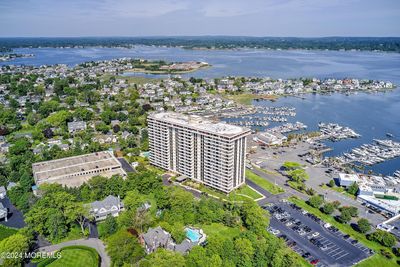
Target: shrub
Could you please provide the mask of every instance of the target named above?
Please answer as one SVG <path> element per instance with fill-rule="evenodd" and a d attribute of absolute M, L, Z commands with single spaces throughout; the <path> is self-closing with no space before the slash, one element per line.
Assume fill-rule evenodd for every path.
<path fill-rule="evenodd" d="M 392 234 L 382 230 L 378 230 L 368 235 L 367 234 L 367 239 L 373 241 L 377 242 L 384 246 L 388 247 L 392 247 L 396 244 L 397 240 L 395 236 Z"/>
<path fill-rule="evenodd" d="M 345 209 L 344 208 L 341 212 L 340 216 L 338 217 L 338 221 L 342 223 L 347 223 L 351 220 L 351 216 L 349 210 Z"/>
<path fill-rule="evenodd" d="M 313 196 L 308 200 L 308 204 L 313 207 L 315 208 L 319 208 L 323 203 L 323 199 L 319 196 Z"/>
<path fill-rule="evenodd" d="M 322 208 L 322 212 L 324 212 L 326 214 L 332 214 L 335 208 L 333 204 L 331 203 L 326 203 Z"/>
<path fill-rule="evenodd" d="M 384 249 L 381 249 L 380 252 L 380 254 L 387 258 L 388 259 L 392 259 L 393 257 L 392 253 L 391 252 Z"/>
<path fill-rule="evenodd" d="M 357 227 L 359 231 L 359 232 L 364 233 L 369 232 L 371 228 L 370 224 L 368 220 L 364 218 L 360 218 L 362 219 L 359 219 L 357 223 Z"/>

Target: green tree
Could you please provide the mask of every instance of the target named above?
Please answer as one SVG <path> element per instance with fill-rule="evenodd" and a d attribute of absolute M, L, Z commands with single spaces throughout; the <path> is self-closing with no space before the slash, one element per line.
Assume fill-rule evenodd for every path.
<path fill-rule="evenodd" d="M 140 260 L 145 255 L 144 250 L 140 245 L 137 240 L 137 238 L 133 236 L 128 232 L 124 229 L 121 229 L 114 234 L 108 237 L 106 240 L 107 247 L 106 248 L 108 254 L 111 258 L 112 262 L 112 266 L 124 266 L 125 264 L 132 265 Z"/>
<path fill-rule="evenodd" d="M 243 238 L 239 238 L 234 241 L 236 253 L 238 254 L 237 260 L 238 259 L 237 265 L 240 266 L 252 266 L 252 259 L 255 251 L 252 244 L 250 240 Z"/>
<path fill-rule="evenodd" d="M 320 196 L 316 195 L 317 196 L 313 196 L 309 198 L 308 203 L 311 206 L 315 208 L 318 208 L 323 204 L 323 200 Z"/>
<path fill-rule="evenodd" d="M 332 214 L 335 209 L 334 205 L 331 203 L 325 203 L 327 204 L 323 205 L 322 210 L 325 214 Z"/>
<path fill-rule="evenodd" d="M 333 179 L 329 181 L 329 187 L 333 188 L 335 185 L 335 181 Z"/>
<path fill-rule="evenodd" d="M 255 202 L 251 201 L 245 201 L 242 205 L 241 209 L 242 219 L 243 222 L 245 227 L 251 231 L 255 232 L 256 233 L 261 233 L 266 230 L 265 229 L 269 223 L 267 215 L 264 210 L 259 207 Z"/>
<path fill-rule="evenodd" d="M 359 187 L 357 183 L 356 182 L 352 183 L 347 189 L 347 192 L 352 195 L 356 195 L 359 189 Z"/>
<path fill-rule="evenodd" d="M 340 216 L 338 218 L 339 222 L 344 223 L 348 223 L 351 219 L 351 215 L 348 209 L 344 209 L 343 211 L 342 209 Z"/>
<path fill-rule="evenodd" d="M 66 125 L 66 122 L 71 119 L 72 116 L 70 112 L 65 110 L 60 110 L 62 111 L 59 111 L 49 115 L 46 119 L 46 120 L 51 126 L 55 127 L 59 127 L 63 125 Z"/>
<path fill-rule="evenodd" d="M 103 224 L 103 226 L 104 234 L 107 236 L 114 234 L 118 229 L 118 224 L 116 219 L 114 216 L 108 215 L 105 220 Z"/>
<path fill-rule="evenodd" d="M 19 233 L 10 236 L 4 239 L 0 242 L 0 255 L 3 255 L 3 253 L 8 253 L 18 255 L 15 257 L 6 257 L 2 258 L 3 262 L 2 261 L 2 266 L 21 266 L 23 261 L 24 261 L 24 255 L 29 249 L 29 239 L 25 236 Z M 19 255 L 23 255 L 20 258 Z"/>
<path fill-rule="evenodd" d="M 309 179 L 309 175 L 307 174 L 305 170 L 301 169 L 294 169 L 296 170 L 291 170 L 287 172 L 287 173 L 291 180 L 292 180 L 298 183 L 302 183 L 307 180 Z"/>
<path fill-rule="evenodd" d="M 344 206 L 342 207 L 338 210 L 342 211 L 346 210 L 350 215 L 352 217 L 357 217 L 358 215 L 358 209 L 356 207 L 352 206 Z"/>
<path fill-rule="evenodd" d="M 164 249 L 159 249 L 149 255 L 145 261 L 141 262 L 140 266 L 147 266 L 168 267 L 172 267 L 170 266 L 179 267 L 183 267 L 186 265 L 185 258 L 179 253 L 171 251 Z"/>
<path fill-rule="evenodd" d="M 220 256 L 216 254 L 209 256 L 207 253 L 206 249 L 200 246 L 195 246 L 190 252 L 188 256 L 187 257 L 186 266 L 191 267 L 217 267 L 222 266 L 222 261 Z"/>
<path fill-rule="evenodd" d="M 90 215 L 89 206 L 87 205 L 82 204 L 84 203 L 71 203 L 71 204 L 66 212 L 67 215 L 70 221 L 76 221 L 79 225 L 81 229 L 82 234 L 85 235 L 85 226 L 87 222 L 93 219 L 91 213 Z"/>
<path fill-rule="evenodd" d="M 288 162 L 284 162 L 284 164 L 282 166 L 287 170 L 293 170 L 298 169 L 302 167 L 300 163 L 287 161 Z"/>
<path fill-rule="evenodd" d="M 52 240 L 56 240 L 65 237 L 70 228 L 77 218 L 71 215 L 71 209 L 76 208 L 76 200 L 74 196 L 57 188 L 56 191 L 52 191 L 45 193 L 43 197 L 36 202 L 26 215 L 26 221 L 29 226 L 38 233 L 47 237 Z"/>
<path fill-rule="evenodd" d="M 392 234 L 388 232 L 382 230 L 379 230 L 367 235 L 367 239 L 370 240 L 377 242 L 384 246 L 388 247 L 392 247 L 396 244 L 397 240 L 395 236 Z"/>
<path fill-rule="evenodd" d="M 359 231 L 359 232 L 363 233 L 367 233 L 369 230 L 370 232 L 371 226 L 368 220 L 364 218 L 360 218 L 362 219 L 359 219 L 357 223 L 357 227 Z"/>

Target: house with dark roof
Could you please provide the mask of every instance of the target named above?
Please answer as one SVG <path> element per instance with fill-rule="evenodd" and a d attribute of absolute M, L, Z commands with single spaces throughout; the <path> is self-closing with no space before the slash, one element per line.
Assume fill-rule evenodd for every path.
<path fill-rule="evenodd" d="M 150 253 L 154 252 L 157 248 L 163 248 L 171 250 L 174 250 L 175 244 L 171 236 L 171 234 L 162 229 L 159 225 L 158 227 L 154 228 L 150 228 L 147 233 L 143 234 L 143 238 L 145 246 L 146 252 Z"/>
<path fill-rule="evenodd" d="M 104 199 L 100 201 L 96 201 L 91 203 L 90 206 L 90 212 L 94 217 L 96 221 L 100 221 L 105 219 L 109 215 L 116 217 L 118 216 L 121 210 L 123 210 L 123 204 L 119 197 L 114 197 L 116 196 L 109 195 Z"/>
<path fill-rule="evenodd" d="M 80 131 L 86 130 L 87 126 L 86 122 L 82 121 L 76 121 L 72 122 L 68 122 L 68 129 L 69 133 L 74 133 Z"/>
<path fill-rule="evenodd" d="M 154 252 L 156 249 L 161 248 L 167 249 L 173 251 L 180 252 L 178 253 L 184 254 L 188 253 L 193 247 L 199 244 L 204 242 L 206 237 L 204 233 L 200 229 L 201 235 L 200 240 L 192 240 L 188 237 L 179 244 L 176 244 L 171 236 L 171 234 L 164 230 L 159 226 L 155 228 L 150 228 L 147 233 L 143 234 L 142 237 L 145 247 L 145 249 L 148 254 Z"/>

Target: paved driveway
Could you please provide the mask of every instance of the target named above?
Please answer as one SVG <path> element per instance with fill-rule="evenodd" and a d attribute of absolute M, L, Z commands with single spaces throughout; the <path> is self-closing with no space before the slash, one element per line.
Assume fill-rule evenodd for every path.
<path fill-rule="evenodd" d="M 118 158 L 118 160 L 121 164 L 121 165 L 125 172 L 129 173 L 130 172 L 135 172 L 135 171 L 131 165 L 123 158 Z"/>
<path fill-rule="evenodd" d="M 61 248 L 76 245 L 85 246 L 90 247 L 96 249 L 99 254 L 101 258 L 101 266 L 103 267 L 107 267 L 111 266 L 111 260 L 107 253 L 106 252 L 104 243 L 100 240 L 96 238 L 90 238 L 88 239 L 82 239 L 64 242 L 59 244 L 52 245 L 40 248 L 39 251 L 44 252 L 52 252 L 60 250 Z"/>
<path fill-rule="evenodd" d="M 25 225 L 23 214 L 12 204 L 8 198 L 8 197 L 3 198 L 5 199 L 0 199 L 1 204 L 2 203 L 4 207 L 8 208 L 9 212 L 7 223 L 3 218 L 0 222 L 0 224 L 10 227 L 17 228 L 23 228 L 26 224 Z"/>

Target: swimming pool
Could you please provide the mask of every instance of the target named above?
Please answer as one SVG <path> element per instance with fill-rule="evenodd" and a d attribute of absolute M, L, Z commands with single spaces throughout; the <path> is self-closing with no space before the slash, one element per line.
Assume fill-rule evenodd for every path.
<path fill-rule="evenodd" d="M 201 237 L 201 235 L 198 230 L 190 229 L 192 228 L 187 228 L 186 231 L 186 235 L 188 239 L 192 242 L 198 242 Z"/>

